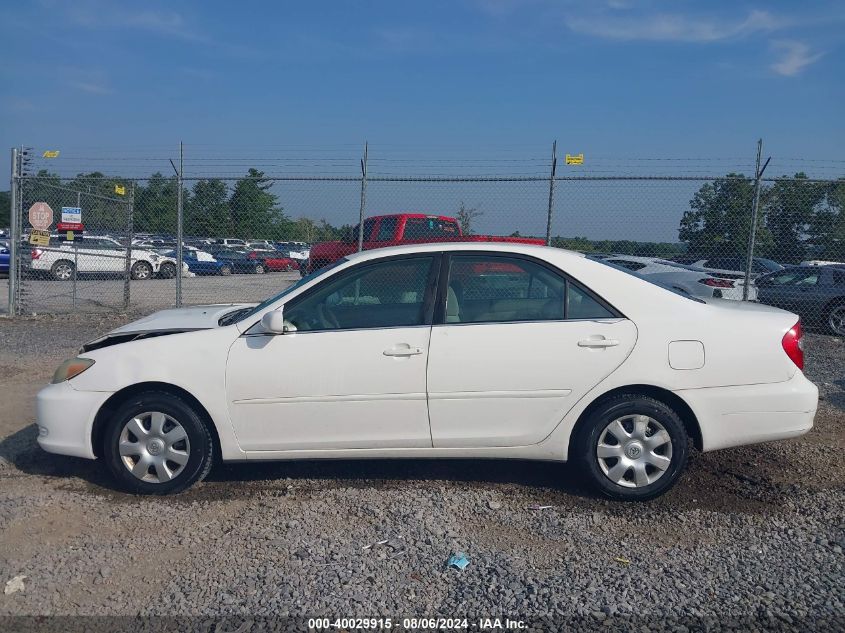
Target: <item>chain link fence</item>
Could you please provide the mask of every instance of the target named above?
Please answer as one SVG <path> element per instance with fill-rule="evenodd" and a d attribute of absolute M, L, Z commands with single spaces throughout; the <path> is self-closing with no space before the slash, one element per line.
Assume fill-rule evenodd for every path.
<path fill-rule="evenodd" d="M 177 305 L 260 301 L 347 252 L 405 242 L 487 238 L 532 239 L 557 247 L 573 249 L 691 296 L 756 301 L 798 312 L 808 326 L 845 336 L 845 218 L 845 180 L 828 177 L 748 177 L 731 173 L 719 176 L 654 174 L 562 174 L 548 161 L 533 165 L 530 173 L 467 176 L 447 173 L 400 175 L 411 171 L 406 162 L 373 161 L 380 171 L 354 174 L 345 163 L 341 173 L 303 174 L 247 168 L 242 176 L 217 175 L 207 166 L 202 174 L 173 171 L 140 178 L 104 175 L 96 172 L 75 176 L 58 175 L 45 169 L 29 174 L 19 158 L 13 158 L 11 233 L 10 310 L 16 314 L 113 311 L 147 312 Z M 52 211 L 48 237 L 33 238 L 30 209 L 44 202 Z M 71 234 L 60 224 L 64 211 L 69 216 L 78 208 L 84 229 Z M 509 298 L 522 291 L 516 278 L 497 281 Z"/>

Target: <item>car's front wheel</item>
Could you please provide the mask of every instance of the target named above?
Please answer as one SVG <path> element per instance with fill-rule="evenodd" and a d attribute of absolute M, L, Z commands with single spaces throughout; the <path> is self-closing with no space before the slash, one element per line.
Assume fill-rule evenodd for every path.
<path fill-rule="evenodd" d="M 256 264 L 253 269 L 255 274 L 264 274 L 265 272 L 265 267 L 261 264 Z"/>
<path fill-rule="evenodd" d="M 688 455 L 688 436 L 683 423 L 676 412 L 662 402 L 649 397 L 633 394 L 625 394 L 609 399 L 598 406 L 580 428 L 574 442 L 572 458 L 576 460 L 594 488 L 606 496 L 618 500 L 648 500 L 663 494 L 675 484 L 685 467 Z"/>
<path fill-rule="evenodd" d="M 175 263 L 166 262 L 161 265 L 159 272 L 159 276 L 166 279 L 170 279 L 175 278 L 176 274 L 176 267 Z"/>
<path fill-rule="evenodd" d="M 103 437 L 102 451 L 105 464 L 123 489 L 136 494 L 169 494 L 179 492 L 204 478 L 211 468 L 213 457 L 213 437 L 202 418 L 191 406 L 178 396 L 166 392 L 150 391 L 132 396 L 115 412 Z"/>

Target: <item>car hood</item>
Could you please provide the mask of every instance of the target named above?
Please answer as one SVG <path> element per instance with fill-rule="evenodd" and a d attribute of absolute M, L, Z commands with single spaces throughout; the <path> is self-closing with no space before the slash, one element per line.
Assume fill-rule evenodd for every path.
<path fill-rule="evenodd" d="M 256 303 L 238 303 L 234 304 L 225 304 L 205 305 L 162 310 L 122 326 L 84 345 L 81 351 L 88 351 L 135 340 L 218 327 L 221 318 L 233 312 L 254 307 Z"/>

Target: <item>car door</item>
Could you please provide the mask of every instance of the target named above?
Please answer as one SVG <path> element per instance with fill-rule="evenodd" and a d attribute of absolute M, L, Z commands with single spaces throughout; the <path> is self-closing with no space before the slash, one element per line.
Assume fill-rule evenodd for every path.
<path fill-rule="evenodd" d="M 275 336 L 262 334 L 259 323 L 236 341 L 230 350 L 227 367 L 227 395 L 234 429 L 241 447 L 246 451 L 279 450 L 397 448 L 432 447 L 426 398 L 426 373 L 431 321 L 434 305 L 439 255 L 405 256 L 365 262 L 339 272 L 283 306 L 284 317 L 297 331 Z"/>
<path fill-rule="evenodd" d="M 587 289 L 541 261 L 517 256 L 477 253 L 452 254 L 444 265 L 448 270 L 440 287 L 441 301 L 431 335 L 428 376 L 429 413 L 434 447 L 494 447 L 528 445 L 539 442 L 551 432 L 570 408 L 585 394 L 621 364 L 633 349 L 637 335 L 635 325 Z"/>

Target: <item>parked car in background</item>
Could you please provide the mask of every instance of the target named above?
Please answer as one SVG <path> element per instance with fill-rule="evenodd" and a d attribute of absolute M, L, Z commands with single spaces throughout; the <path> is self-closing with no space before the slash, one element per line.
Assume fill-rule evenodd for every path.
<path fill-rule="evenodd" d="M 837 265 L 805 266 L 794 267 L 758 278 L 756 282 L 758 289 L 758 302 L 798 313 L 805 322 L 823 327 L 830 333 L 840 336 L 845 336 L 845 268 Z"/>
<path fill-rule="evenodd" d="M 819 390 L 803 374 L 802 332 L 797 315 L 767 306 L 738 301 L 701 302 L 666 290 L 641 278 L 562 249 L 503 243 L 441 243 L 367 251 L 346 257 L 258 305 L 201 306 L 161 311 L 83 345 L 80 355 L 63 363 L 36 399 L 37 441 L 48 452 L 102 460 L 116 482 L 133 493 L 163 494 L 181 491 L 207 475 L 214 461 L 336 458 L 505 458 L 571 461 L 597 491 L 613 499 L 646 500 L 664 493 L 676 483 L 686 466 L 690 444 L 704 451 L 800 436 L 812 428 Z M 296 367 L 280 379 L 280 367 Z"/>
<path fill-rule="evenodd" d="M 232 274 L 234 267 L 233 263 L 229 261 L 216 259 L 211 254 L 201 250 L 184 248 L 183 253 L 183 260 L 187 266 L 189 271 L 197 275 L 219 275 L 224 276 Z M 164 254 L 174 258 L 176 255 L 175 251 L 169 251 Z"/>
<path fill-rule="evenodd" d="M 78 274 L 115 274 L 124 272 L 126 247 L 114 239 L 103 237 L 88 237 L 77 243 L 63 242 L 43 248 L 31 248 L 27 270 L 34 274 L 47 275 L 56 280 L 66 281 L 73 277 L 75 266 Z M 131 248 L 130 277 L 137 280 L 151 279 L 155 276 L 175 277 L 177 270 L 175 259 L 163 256 L 150 250 Z"/>
<path fill-rule="evenodd" d="M 457 220 L 451 217 L 416 213 L 397 214 L 376 216 L 366 219 L 363 224 L 363 250 L 367 250 L 407 244 L 414 244 L 438 242 L 484 242 L 517 243 L 543 245 L 545 240 L 531 238 L 477 235 L 464 235 Z M 311 272 L 358 251 L 358 224 L 343 240 L 318 243 L 311 246 L 307 270 Z"/>
<path fill-rule="evenodd" d="M 3 242 L 4 243 L 0 243 L 0 275 L 8 275 L 10 267 L 10 251 L 9 247 L 7 243 Z"/>
<path fill-rule="evenodd" d="M 743 300 L 742 284 L 738 280 L 717 278 L 702 270 L 694 269 L 675 262 L 658 258 L 623 255 L 601 255 L 597 257 L 590 254 L 590 258 L 627 269 L 654 282 L 693 296 L 703 298 L 722 298 L 736 300 Z M 749 300 L 756 300 L 757 290 L 752 286 L 749 293 Z"/>
<path fill-rule="evenodd" d="M 746 258 L 741 256 L 703 258 L 699 257 L 682 257 L 672 257 L 673 261 L 711 272 L 722 278 L 745 278 Z M 752 263 L 751 278 L 753 279 L 760 275 L 783 270 L 784 266 L 772 260 L 754 256 Z"/>
<path fill-rule="evenodd" d="M 287 253 L 288 256 L 299 261 L 304 261 L 308 259 L 310 255 L 310 246 L 304 242 L 290 241 L 288 242 L 278 242 L 274 244 L 275 248 L 280 251 Z"/>
<path fill-rule="evenodd" d="M 258 257 L 250 258 L 247 252 L 238 250 L 223 248 L 212 248 L 208 250 L 216 260 L 229 264 L 232 272 L 237 273 L 263 274 L 267 271 L 267 267 L 263 258 Z"/>
<path fill-rule="evenodd" d="M 299 262 L 291 258 L 284 256 L 281 252 L 274 250 L 255 249 L 247 253 L 248 258 L 254 260 L 262 260 L 267 270 L 276 272 L 281 271 L 287 272 L 300 270 Z"/>
<path fill-rule="evenodd" d="M 841 262 L 828 260 L 807 260 L 800 263 L 800 266 L 826 266 L 830 265 L 837 266 L 845 266 L 845 262 Z"/>
<path fill-rule="evenodd" d="M 223 247 L 230 248 L 246 248 L 246 241 L 241 239 L 233 238 L 222 238 L 215 240 L 215 243 Z"/>

